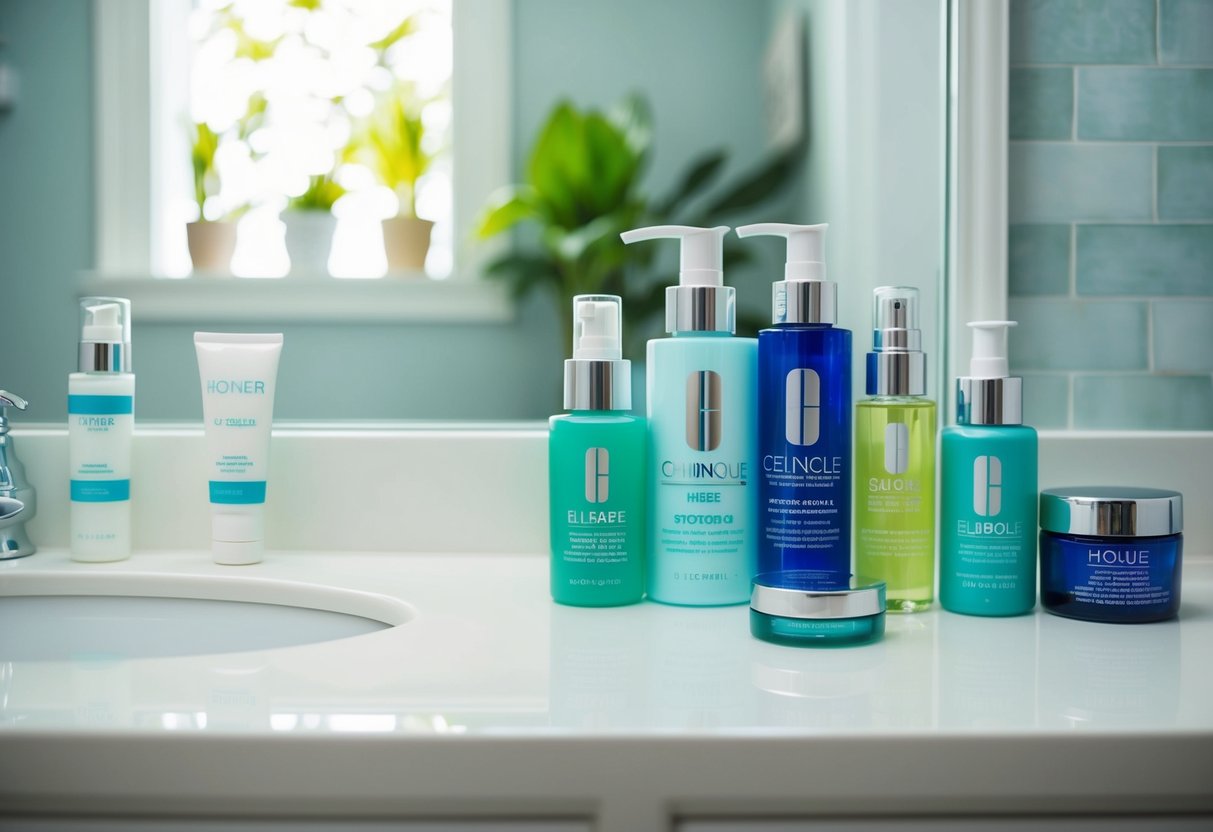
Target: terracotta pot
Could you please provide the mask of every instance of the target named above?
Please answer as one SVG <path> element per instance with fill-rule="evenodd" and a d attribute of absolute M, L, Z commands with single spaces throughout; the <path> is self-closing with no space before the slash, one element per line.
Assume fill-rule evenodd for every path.
<path fill-rule="evenodd" d="M 405 216 L 399 216 L 382 221 L 384 244 L 389 273 L 414 274 L 423 273 L 433 225 L 431 221 Z"/>
<path fill-rule="evenodd" d="M 298 276 L 328 276 L 328 264 L 337 220 L 329 211 L 303 211 L 287 210 L 280 215 L 285 227 L 285 244 L 290 263 L 290 274 Z"/>
<path fill-rule="evenodd" d="M 233 222 L 194 221 L 186 224 L 188 248 L 194 272 L 203 275 L 227 276 L 231 274 L 231 261 L 235 250 L 237 234 L 237 224 Z"/>

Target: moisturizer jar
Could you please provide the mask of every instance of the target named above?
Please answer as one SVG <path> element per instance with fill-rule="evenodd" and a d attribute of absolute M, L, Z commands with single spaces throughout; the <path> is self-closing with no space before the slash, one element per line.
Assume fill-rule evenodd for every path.
<path fill-rule="evenodd" d="M 827 571 L 794 570 L 763 573 L 754 577 L 750 605 L 750 629 L 754 637 L 777 644 L 804 647 L 838 647 L 860 645 L 877 641 L 883 636 L 885 628 L 886 582 Z"/>
<path fill-rule="evenodd" d="M 1117 623 L 1144 623 L 1174 618 L 1180 605 L 1182 546 L 1182 495 L 1175 491 L 1145 488 L 1087 486 L 1047 489 L 1040 494 L 1040 576 L 1042 605 L 1053 614 L 1082 620 Z"/>

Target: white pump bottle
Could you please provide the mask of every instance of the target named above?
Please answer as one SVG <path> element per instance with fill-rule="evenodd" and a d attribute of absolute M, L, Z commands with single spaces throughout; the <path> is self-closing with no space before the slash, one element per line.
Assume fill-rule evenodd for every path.
<path fill-rule="evenodd" d="M 621 234 L 625 243 L 664 238 L 678 239 L 681 245 L 679 284 L 666 289 L 666 330 L 672 337 L 648 341 L 646 386 L 649 427 L 648 596 L 654 600 L 671 604 L 704 606 L 745 603 L 749 598 L 756 557 L 756 339 L 735 337 L 735 291 L 723 283 L 723 240 L 728 227 L 655 226 Z"/>
<path fill-rule="evenodd" d="M 122 298 L 92 297 L 81 300 L 81 336 L 79 348 L 79 372 L 69 374 L 68 405 L 70 485 L 70 548 L 74 560 L 92 562 L 116 561 L 128 558 L 131 552 L 130 504 L 131 486 L 131 450 L 135 380 L 131 367 L 130 302 Z"/>

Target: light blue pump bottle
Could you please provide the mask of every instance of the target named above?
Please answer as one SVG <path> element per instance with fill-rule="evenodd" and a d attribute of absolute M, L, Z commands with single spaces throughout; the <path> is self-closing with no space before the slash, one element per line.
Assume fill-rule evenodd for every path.
<path fill-rule="evenodd" d="M 1022 379 L 1008 376 L 1006 331 L 1015 321 L 970 322 L 974 337 L 970 376 L 957 379 L 957 424 L 941 431 L 940 602 L 946 610 L 970 615 L 1009 616 L 1026 613 L 1035 606 L 1036 597 L 1037 487 L 1038 458 L 1036 430 L 1021 424 Z"/>
<path fill-rule="evenodd" d="M 824 236 L 828 225 L 799 225 L 764 223 L 737 228 L 739 237 L 769 235 L 787 238 L 787 258 L 783 280 L 773 283 L 773 327 L 758 333 L 758 428 L 759 432 L 758 505 L 758 573 L 798 570 L 826 571 L 851 574 L 851 331 L 834 326 L 837 318 L 836 284 L 825 279 Z"/>
<path fill-rule="evenodd" d="M 666 289 L 666 330 L 674 337 L 650 340 L 647 349 L 647 414 L 649 423 L 648 532 L 648 598 L 668 604 L 707 606 L 745 603 L 749 600 L 756 553 L 755 490 L 756 436 L 756 339 L 735 337 L 735 289 L 723 285 L 722 246 L 727 227 L 656 226 L 622 233 L 624 243 L 663 238 L 681 240 L 680 284 Z"/>

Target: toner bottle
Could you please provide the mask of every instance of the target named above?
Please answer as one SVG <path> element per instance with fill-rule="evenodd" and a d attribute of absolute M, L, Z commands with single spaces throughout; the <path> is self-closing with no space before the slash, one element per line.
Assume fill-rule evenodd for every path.
<path fill-rule="evenodd" d="M 867 356 L 866 391 L 869 397 L 857 404 L 855 428 L 855 573 L 886 581 L 888 612 L 914 612 L 927 609 L 933 600 L 935 550 L 934 491 L 936 403 L 926 398 L 926 357 L 922 350 L 917 290 L 911 287 L 882 287 L 875 290 L 873 349 Z"/>
<path fill-rule="evenodd" d="M 78 372 L 68 375 L 68 417 L 70 484 L 70 547 L 73 560 L 91 562 L 120 561 L 131 555 L 131 465 L 135 379 L 131 369 L 130 301 L 125 298 L 89 297 L 80 301 L 81 325 Z"/>
<path fill-rule="evenodd" d="M 735 337 L 735 289 L 723 285 L 722 246 L 728 227 L 657 226 L 623 233 L 624 243 L 663 238 L 681 240 L 680 284 L 666 289 L 666 330 L 672 336 L 647 342 L 647 412 L 649 423 L 648 595 L 651 599 L 670 604 L 707 606 L 745 603 L 749 600 L 756 553 L 755 495 L 756 427 L 756 339 Z"/>
<path fill-rule="evenodd" d="M 773 283 L 772 328 L 762 330 L 758 337 L 758 427 L 759 431 L 758 508 L 758 573 L 805 570 L 851 573 L 851 331 L 837 327 L 836 284 L 825 279 L 824 236 L 828 226 L 768 223 L 738 227 L 738 236 L 774 235 L 787 238 L 787 258 L 783 280 Z"/>
<path fill-rule="evenodd" d="M 621 354 L 622 334 L 621 298 L 611 295 L 579 295 L 573 300 L 574 332 L 572 359 L 565 360 L 564 407 L 570 413 L 550 418 L 549 461 L 551 544 L 550 592 L 557 603 L 579 606 L 614 606 L 639 602 L 644 594 L 645 476 L 646 429 L 644 420 L 631 414 L 631 365 Z"/>
<path fill-rule="evenodd" d="M 1006 321 L 972 322 L 973 348 L 969 376 L 957 379 L 957 425 L 945 428 L 941 433 L 940 600 L 945 610 L 972 615 L 1009 616 L 1030 612 L 1036 601 L 1037 479 L 1038 459 L 1036 430 L 1022 424 L 1022 379 L 1008 376 L 1007 331 L 1016 322 Z"/>

